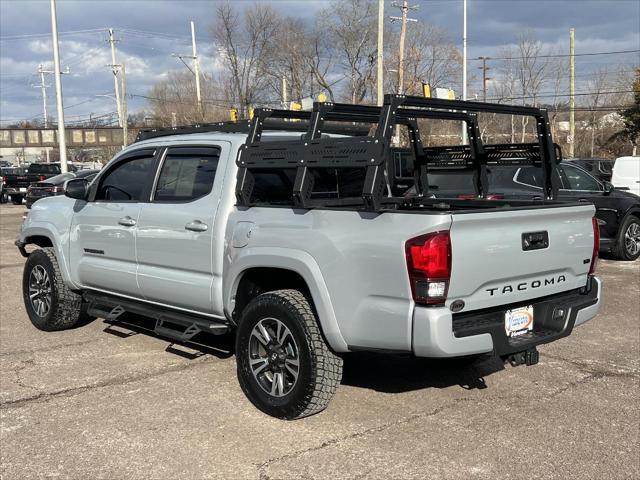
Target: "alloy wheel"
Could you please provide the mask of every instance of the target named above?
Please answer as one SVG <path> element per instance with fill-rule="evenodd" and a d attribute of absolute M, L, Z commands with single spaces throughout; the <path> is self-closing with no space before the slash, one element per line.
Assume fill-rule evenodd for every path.
<path fill-rule="evenodd" d="M 29 299 L 34 312 L 40 317 L 45 317 L 49 312 L 51 308 L 52 298 L 52 288 L 50 278 L 44 267 L 40 265 L 36 265 L 30 272 L 29 281 Z"/>
<path fill-rule="evenodd" d="M 629 224 L 624 236 L 625 248 L 627 252 L 631 257 L 637 255 L 640 250 L 640 223 L 633 222 Z"/>
<path fill-rule="evenodd" d="M 298 347 L 289 328 L 280 320 L 273 318 L 264 318 L 255 325 L 251 332 L 248 351 L 250 368 L 256 381 L 265 392 L 276 397 L 281 397 L 286 395 L 295 387 L 300 371 L 300 363 Z"/>

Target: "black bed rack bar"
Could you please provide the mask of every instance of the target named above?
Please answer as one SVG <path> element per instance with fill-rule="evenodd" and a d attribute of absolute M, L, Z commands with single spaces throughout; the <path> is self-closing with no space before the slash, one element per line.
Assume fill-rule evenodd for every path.
<path fill-rule="evenodd" d="M 247 134 L 250 132 L 251 120 L 246 119 L 235 122 L 231 121 L 227 122 L 207 123 L 184 126 L 161 128 L 144 129 L 140 130 L 135 140 L 135 142 L 161 137 L 189 134 L 213 132 L 226 133 L 238 133 Z M 269 130 L 305 133 L 308 129 L 309 120 L 309 116 L 296 122 L 274 119 L 267 120 Z M 337 125 L 332 123 L 328 125 L 324 132 L 330 134 L 339 134 L 355 136 L 366 136 L 369 130 L 357 125 Z"/>
<path fill-rule="evenodd" d="M 556 197 L 558 186 L 555 174 L 556 148 L 552 142 L 547 112 L 539 108 L 475 102 L 467 102 L 398 95 L 386 95 L 383 107 L 324 102 L 315 103 L 311 112 L 270 109 L 257 109 L 248 129 L 247 139 L 236 161 L 239 168 L 236 195 L 239 206 L 250 206 L 255 182 L 254 173 L 270 170 L 296 169 L 292 195 L 293 206 L 300 208 L 309 208 L 318 204 L 336 203 L 311 200 L 314 178 L 310 169 L 317 168 L 345 169 L 352 168 L 365 168 L 365 176 L 361 199 L 364 209 L 376 211 L 381 207 L 388 182 L 387 175 L 391 159 L 390 142 L 396 125 L 406 125 L 415 158 L 415 180 L 418 196 L 428 191 L 427 172 L 430 167 L 473 169 L 477 194 L 484 198 L 488 192 L 487 165 L 500 165 L 514 163 L 541 166 L 543 172 L 545 197 L 550 200 Z M 538 143 L 510 145 L 483 145 L 477 119 L 478 113 L 494 113 L 533 116 L 536 120 Z M 463 121 L 466 125 L 470 145 L 450 147 L 424 147 L 420 139 L 417 120 L 422 118 Z M 302 126 L 305 122 L 307 130 L 300 140 L 261 142 L 264 129 L 274 129 L 281 122 Z M 377 126 L 373 135 L 339 138 L 322 138 L 322 133 L 329 133 L 329 126 L 336 122 L 352 125 L 372 124 Z"/>

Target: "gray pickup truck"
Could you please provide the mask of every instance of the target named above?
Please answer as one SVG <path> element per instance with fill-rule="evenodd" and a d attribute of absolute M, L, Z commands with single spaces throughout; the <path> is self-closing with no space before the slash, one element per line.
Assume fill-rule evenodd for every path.
<path fill-rule="evenodd" d="M 135 143 L 117 155 L 91 183 L 79 178 L 68 181 L 65 195 L 36 202 L 23 223 L 16 245 L 27 258 L 23 279 L 24 304 L 32 322 L 39 330 L 67 330 L 90 316 L 117 322 L 123 313 L 142 315 L 160 336 L 195 343 L 199 335 L 234 333 L 239 383 L 250 401 L 265 413 L 284 419 L 300 418 L 325 409 L 341 380 L 343 359 L 348 352 L 367 351 L 408 354 L 420 357 L 468 357 L 491 353 L 514 365 L 538 363 L 537 346 L 569 335 L 574 327 L 592 319 L 599 311 L 601 282 L 593 275 L 599 246 L 593 205 L 559 202 L 553 173 L 557 160 L 545 111 L 532 108 L 389 95 L 382 108 L 318 102 L 312 112 L 258 109 L 250 122 L 143 131 Z M 492 200 L 485 168 L 518 164 L 541 168 L 546 197 L 529 200 Z M 514 145 L 482 145 L 477 122 L 479 112 L 530 115 L 536 120 L 539 142 Z M 415 194 L 410 196 L 393 196 L 390 140 L 398 124 L 405 130 L 415 151 Z M 446 172 L 476 171 L 477 197 L 442 199 L 424 195 L 426 171 Z M 418 122 L 437 121 L 465 122 L 469 141 L 459 146 L 424 146 Z"/>

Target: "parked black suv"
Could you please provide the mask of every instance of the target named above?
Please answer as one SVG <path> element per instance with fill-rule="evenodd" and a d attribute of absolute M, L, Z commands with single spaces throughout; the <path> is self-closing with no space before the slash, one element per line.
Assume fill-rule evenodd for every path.
<path fill-rule="evenodd" d="M 574 164 L 591 174 L 593 176 L 602 181 L 611 181 L 613 168 L 615 163 L 615 159 L 589 158 L 573 158 L 566 161 Z"/>
<path fill-rule="evenodd" d="M 591 202 L 595 205 L 601 234 L 600 248 L 601 252 L 610 252 L 617 258 L 623 260 L 636 260 L 640 255 L 640 197 L 634 194 L 616 189 L 609 182 L 599 180 L 578 166 L 572 161 L 562 161 L 558 169 L 561 187 L 558 193 L 558 200 Z M 534 197 L 543 198 L 541 172 L 540 168 L 532 167 L 503 166 L 488 170 L 490 190 L 487 199 L 502 199 L 506 198 L 523 199 Z M 475 197 L 474 176 L 467 170 L 453 175 L 451 170 L 447 170 L 446 174 L 430 173 L 428 177 L 430 195 L 442 198 L 471 198 Z M 406 197 L 413 195 L 412 158 L 405 152 L 396 152 L 394 171 L 395 180 L 391 190 L 404 189 Z"/>

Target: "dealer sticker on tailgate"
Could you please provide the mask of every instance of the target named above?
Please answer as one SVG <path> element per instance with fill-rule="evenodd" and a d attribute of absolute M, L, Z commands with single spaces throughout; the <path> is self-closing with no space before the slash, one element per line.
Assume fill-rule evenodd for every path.
<path fill-rule="evenodd" d="M 524 334 L 533 330 L 534 314 L 533 304 L 528 306 L 506 311 L 505 314 L 505 329 L 507 337 L 513 337 Z"/>

